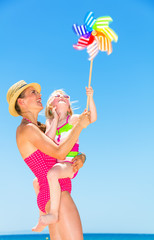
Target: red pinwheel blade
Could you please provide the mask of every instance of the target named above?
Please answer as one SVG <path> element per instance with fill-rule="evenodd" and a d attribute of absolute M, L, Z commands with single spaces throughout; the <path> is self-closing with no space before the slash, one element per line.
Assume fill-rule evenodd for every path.
<path fill-rule="evenodd" d="M 92 44 L 95 38 L 92 34 L 89 38 L 80 37 L 77 44 L 73 45 L 74 48 L 78 50 L 83 50 L 84 49 L 91 44 Z"/>

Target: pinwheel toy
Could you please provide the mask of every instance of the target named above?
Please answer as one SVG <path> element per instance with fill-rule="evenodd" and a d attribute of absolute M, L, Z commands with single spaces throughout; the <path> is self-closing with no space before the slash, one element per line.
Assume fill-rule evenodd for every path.
<path fill-rule="evenodd" d="M 93 60 L 96 56 L 98 54 L 99 50 L 102 51 L 107 52 L 108 55 L 112 53 L 112 46 L 111 42 L 113 41 L 117 42 L 118 38 L 117 34 L 109 27 L 109 23 L 113 21 L 111 17 L 108 16 L 100 17 L 96 19 L 95 20 L 93 12 L 89 12 L 86 16 L 85 18 L 84 25 L 80 25 L 74 24 L 73 27 L 74 32 L 80 37 L 78 40 L 77 44 L 74 44 L 73 47 L 78 50 L 82 50 L 86 48 L 89 55 L 89 60 L 91 61 L 90 65 L 89 82 L 88 87 L 90 87 L 91 83 L 91 78 L 92 70 Z M 87 111 L 88 109 L 89 101 L 89 97 L 87 100 Z"/>

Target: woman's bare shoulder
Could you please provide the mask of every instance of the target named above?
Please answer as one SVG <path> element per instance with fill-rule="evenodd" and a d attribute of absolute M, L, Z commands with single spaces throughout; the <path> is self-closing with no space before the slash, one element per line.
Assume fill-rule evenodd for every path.
<path fill-rule="evenodd" d="M 22 135 L 22 133 L 24 129 L 24 125 L 22 123 L 17 127 L 16 132 L 16 136 L 18 136 Z"/>
<path fill-rule="evenodd" d="M 18 127 L 16 133 L 16 139 L 17 145 L 21 155 L 23 158 L 24 160 L 27 157 L 37 149 L 34 144 L 33 145 L 34 140 L 39 138 L 39 132 L 41 132 L 38 128 L 38 127 L 31 123 L 26 124 L 22 124 L 22 122 Z"/>
<path fill-rule="evenodd" d="M 38 132 L 38 127 L 34 124 L 33 123 L 23 124 L 22 123 L 17 127 L 16 134 L 17 139 L 19 138 L 21 139 L 22 137 L 22 139 L 26 137 L 27 138 L 28 136 L 32 136 L 32 134 L 37 134 L 35 133 L 40 132 L 39 130 Z"/>

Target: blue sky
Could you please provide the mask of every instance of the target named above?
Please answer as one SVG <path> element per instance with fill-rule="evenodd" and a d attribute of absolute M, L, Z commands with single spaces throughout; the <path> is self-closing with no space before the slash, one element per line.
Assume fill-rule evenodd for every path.
<path fill-rule="evenodd" d="M 83 23 L 84 16 L 89 11 L 93 11 L 96 17 L 109 15 L 114 19 L 110 26 L 116 31 L 119 37 L 118 43 L 113 43 L 113 53 L 109 56 L 105 53 L 99 53 L 93 62 L 92 83 L 94 90 L 94 98 L 98 112 L 98 120 L 81 133 L 80 140 L 80 150 L 87 154 L 87 162 L 73 181 L 73 187 L 72 196 L 79 210 L 82 221 L 84 232 L 117 233 L 154 233 L 154 152 L 153 148 L 154 140 L 154 50 L 153 46 L 154 38 L 153 28 L 154 24 L 154 6 L 153 1 L 143 0 L 114 0 L 80 1 L 63 1 L 17 0 L 0 0 L 0 76 L 1 88 L 0 92 L 1 124 L 1 145 L 0 204 L 1 208 L 0 233 L 30 232 L 31 228 L 37 222 L 38 214 L 35 195 L 32 184 L 34 177 L 22 159 L 17 148 L 15 138 L 16 129 L 22 118 L 15 118 L 9 115 L 6 94 L 9 87 L 16 82 L 23 79 L 27 82 L 38 82 L 42 87 L 42 99 L 44 107 L 51 92 L 56 89 L 63 88 L 71 97 L 72 101 L 78 100 L 73 107 L 80 107 L 74 113 L 81 113 L 86 105 L 85 87 L 88 83 L 89 71 L 89 64 L 87 51 L 77 51 L 73 49 L 72 45 L 77 42 L 77 37 L 72 30 L 72 23 Z M 40 121 L 45 122 L 45 116 L 39 116 Z"/>

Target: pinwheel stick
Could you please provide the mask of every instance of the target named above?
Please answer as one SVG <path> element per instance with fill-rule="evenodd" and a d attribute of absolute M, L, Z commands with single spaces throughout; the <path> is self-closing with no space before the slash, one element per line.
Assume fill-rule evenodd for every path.
<path fill-rule="evenodd" d="M 89 79 L 88 89 L 91 85 L 91 80 L 92 70 L 93 60 L 92 58 L 90 65 Z M 88 112 L 89 100 L 89 95 L 87 98 L 87 105 L 86 109 Z"/>

